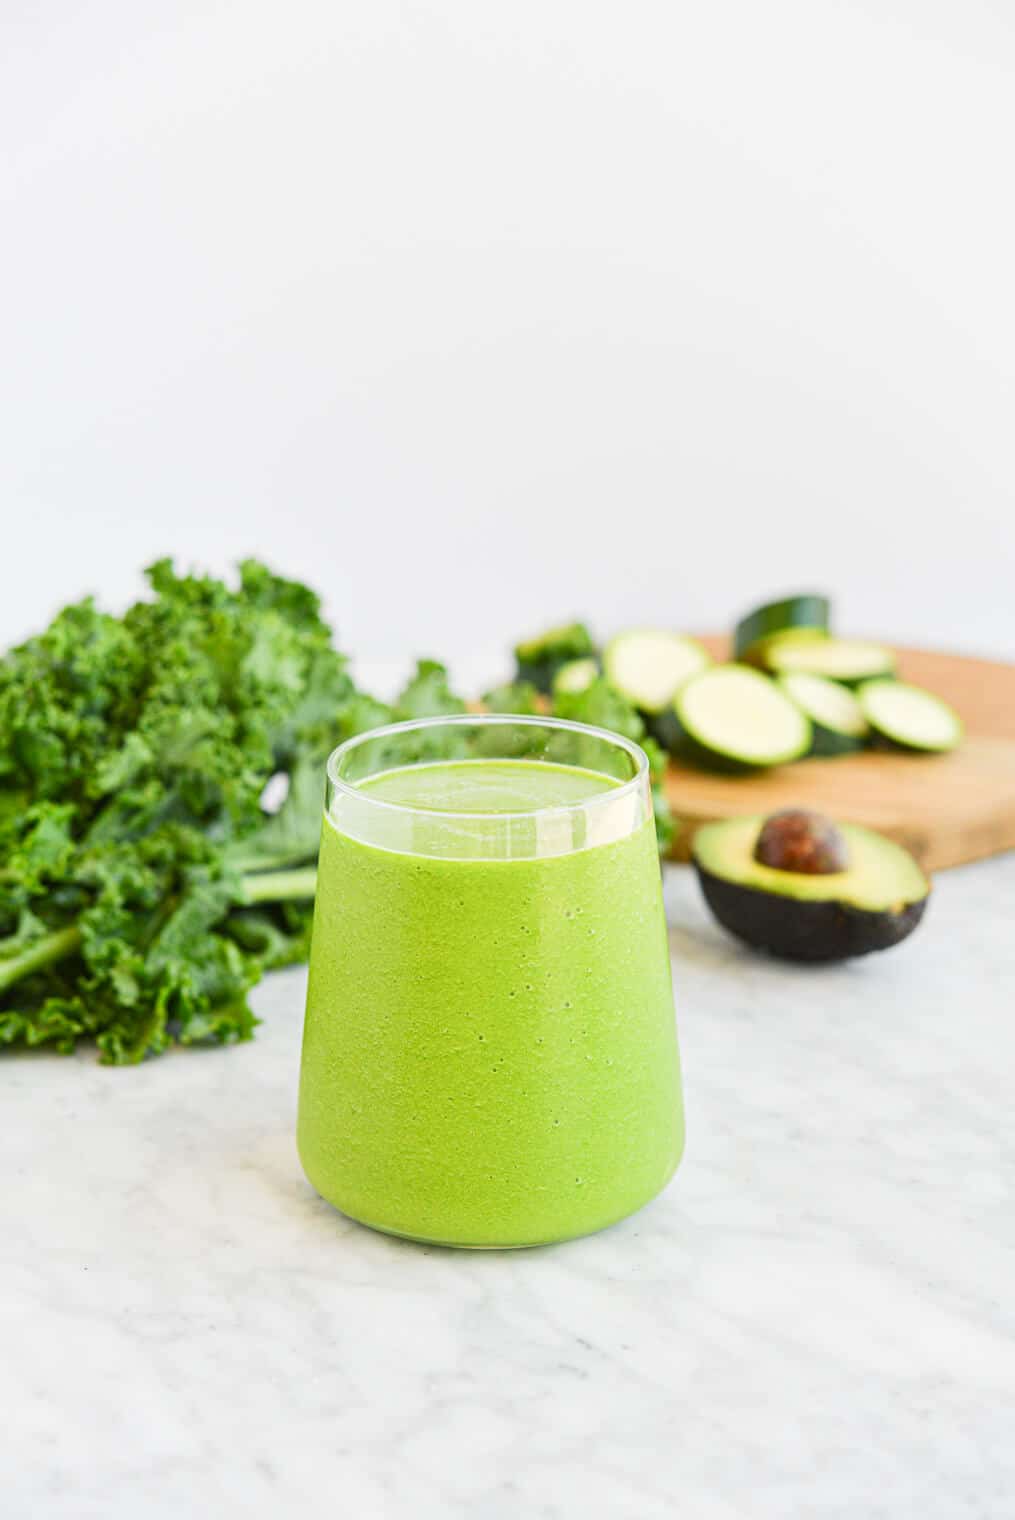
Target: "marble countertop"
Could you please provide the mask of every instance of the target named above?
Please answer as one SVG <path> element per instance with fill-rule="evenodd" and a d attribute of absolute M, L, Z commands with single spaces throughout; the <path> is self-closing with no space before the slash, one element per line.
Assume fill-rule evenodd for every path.
<path fill-rule="evenodd" d="M 668 1193 L 641 1214 L 593 1239 L 523 1253 L 462 1253 L 401 1243 L 352 1225 L 317 1198 L 303 1179 L 292 1142 L 304 972 L 275 975 L 255 995 L 264 1024 L 248 1047 L 171 1056 L 129 1072 L 37 1054 L 0 1061 L 3 1180 L 0 1196 L 0 1441 L 4 1520 L 164 1520 L 321 1514 L 373 1517 L 750 1520 L 1001 1519 L 1015 1512 L 1015 855 L 940 876 L 924 928 L 897 951 L 832 969 L 790 968 L 742 953 L 706 916 L 689 871 L 672 868 L 666 886 L 686 1083 L 688 1150 Z"/>

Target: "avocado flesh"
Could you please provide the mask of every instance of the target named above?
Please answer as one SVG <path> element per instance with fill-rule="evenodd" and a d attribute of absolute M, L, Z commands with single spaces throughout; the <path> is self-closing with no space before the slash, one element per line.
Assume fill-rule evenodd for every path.
<path fill-rule="evenodd" d="M 754 849 L 765 818 L 757 816 L 706 825 L 695 834 L 693 856 L 702 890 L 714 914 L 730 932 L 750 944 L 785 958 L 814 961 L 842 959 L 890 947 L 908 936 L 921 920 L 931 888 L 922 871 L 903 848 L 873 832 L 855 825 L 839 824 L 851 861 L 848 870 L 818 876 L 780 870 L 755 862 Z"/>

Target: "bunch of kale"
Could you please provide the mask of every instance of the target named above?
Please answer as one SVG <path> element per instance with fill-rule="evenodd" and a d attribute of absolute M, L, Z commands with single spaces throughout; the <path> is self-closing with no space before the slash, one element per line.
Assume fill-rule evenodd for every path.
<path fill-rule="evenodd" d="M 153 595 L 116 619 L 85 601 L 66 607 L 45 631 L 0 660 L 0 1045 L 51 1045 L 68 1052 L 81 1037 L 96 1040 L 103 1061 L 126 1065 L 172 1045 L 249 1039 L 255 1022 L 247 995 L 264 971 L 305 957 L 309 935 L 326 755 L 340 740 L 387 720 L 462 710 L 448 690 L 443 666 L 425 661 L 393 710 L 356 689 L 311 590 L 244 561 L 237 590 L 209 577 L 178 576 L 168 560 L 147 571 Z M 286 800 L 273 815 L 261 805 L 267 782 L 281 775 Z"/>

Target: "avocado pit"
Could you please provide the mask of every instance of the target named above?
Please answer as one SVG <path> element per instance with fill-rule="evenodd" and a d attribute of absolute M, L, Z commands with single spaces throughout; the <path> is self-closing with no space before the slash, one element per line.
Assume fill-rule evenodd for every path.
<path fill-rule="evenodd" d="M 775 813 L 766 819 L 759 833 L 754 856 L 759 863 L 780 870 L 811 875 L 824 875 L 846 871 L 848 864 L 848 852 L 841 830 L 832 820 L 816 812 L 803 809 L 788 809 Z"/>

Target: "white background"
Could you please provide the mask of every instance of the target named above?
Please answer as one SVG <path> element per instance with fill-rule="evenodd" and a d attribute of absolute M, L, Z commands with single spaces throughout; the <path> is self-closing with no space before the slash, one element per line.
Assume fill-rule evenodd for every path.
<path fill-rule="evenodd" d="M 632 621 L 719 628 L 756 598 L 814 583 L 837 593 L 846 630 L 1015 656 L 1015 219 L 1015 11 L 1007 4 L 723 0 L 600 4 L 582 0 L 165 3 L 3 0 L 0 57 L 0 504 L 0 635 L 6 641 L 38 627 L 56 605 L 91 588 L 116 607 L 139 591 L 138 567 L 163 552 L 218 570 L 250 551 L 320 587 L 346 647 L 364 658 L 429 653 L 475 662 L 549 621 L 581 613 L 603 631 Z"/>

